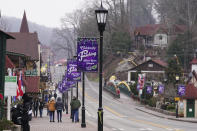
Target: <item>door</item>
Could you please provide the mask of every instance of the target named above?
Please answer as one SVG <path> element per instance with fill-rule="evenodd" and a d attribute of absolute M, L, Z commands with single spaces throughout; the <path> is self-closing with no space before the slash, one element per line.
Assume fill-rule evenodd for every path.
<path fill-rule="evenodd" d="M 195 100 L 193 99 L 187 99 L 187 117 L 195 117 Z"/>

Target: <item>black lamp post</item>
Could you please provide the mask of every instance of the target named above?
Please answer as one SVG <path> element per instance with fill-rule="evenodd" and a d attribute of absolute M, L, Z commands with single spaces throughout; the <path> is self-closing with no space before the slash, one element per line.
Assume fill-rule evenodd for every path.
<path fill-rule="evenodd" d="M 99 101 L 98 116 L 98 131 L 103 131 L 103 115 L 102 100 L 102 64 L 103 48 L 103 33 L 105 29 L 106 21 L 108 12 L 107 10 L 103 8 L 102 3 L 101 1 L 101 7 L 97 10 L 95 10 L 96 18 L 98 26 L 98 29 L 100 33 L 100 48 L 99 52 L 100 50 L 99 61 Z"/>
<path fill-rule="evenodd" d="M 76 83 L 76 97 L 78 100 L 78 80 Z M 77 58 L 76 54 L 75 56 L 73 56 L 74 59 L 78 59 Z"/>
<path fill-rule="evenodd" d="M 178 99 L 176 102 L 176 118 L 178 118 Z M 179 75 L 176 75 L 175 80 L 176 78 L 176 82 L 177 84 L 179 80 Z M 178 93 L 178 84 L 177 85 L 177 95 Z"/>
<path fill-rule="evenodd" d="M 81 127 L 84 128 L 86 127 L 85 116 L 85 72 L 82 72 L 82 118 Z"/>

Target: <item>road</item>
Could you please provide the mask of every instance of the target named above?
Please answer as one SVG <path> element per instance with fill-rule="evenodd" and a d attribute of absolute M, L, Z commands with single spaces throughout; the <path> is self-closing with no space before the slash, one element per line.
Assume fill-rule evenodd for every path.
<path fill-rule="evenodd" d="M 130 98 L 121 93 L 121 95 L 120 99 L 115 98 L 110 94 L 107 92 L 103 91 L 103 97 L 104 121 L 104 126 L 108 127 L 109 128 L 113 131 L 196 131 L 197 127 L 197 125 L 194 123 L 183 122 L 170 120 L 150 115 L 137 110 L 135 108 L 140 105 L 138 104 Z M 92 124 L 96 124 L 97 126 L 97 117 L 99 94 L 98 83 L 89 81 L 86 77 L 85 82 L 85 92 L 86 94 L 85 99 L 86 117 L 86 121 L 90 122 Z M 81 98 L 81 94 L 82 86 L 80 82 L 79 87 L 79 98 Z"/>

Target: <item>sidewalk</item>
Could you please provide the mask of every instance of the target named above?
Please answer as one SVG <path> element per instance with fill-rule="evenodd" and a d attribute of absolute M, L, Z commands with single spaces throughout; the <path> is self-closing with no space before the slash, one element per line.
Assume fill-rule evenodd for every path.
<path fill-rule="evenodd" d="M 70 118 L 70 114 L 65 114 L 67 113 L 63 112 L 62 119 L 62 123 L 58 123 L 57 120 L 57 115 L 55 111 L 55 122 L 49 122 L 49 116 L 46 115 L 46 110 L 44 110 L 44 112 L 42 113 L 44 113 L 42 118 L 39 117 L 39 115 L 36 119 L 34 116 L 30 122 L 30 131 L 95 131 L 99 130 L 97 129 L 97 125 L 95 122 L 95 125 L 88 123 L 86 119 L 86 128 L 81 128 L 81 121 L 79 122 L 77 123 L 72 123 L 72 120 Z M 105 131 L 111 131 L 111 130 L 104 128 Z M 81 117 L 80 119 L 81 120 Z"/>
<path fill-rule="evenodd" d="M 154 111 L 149 109 L 142 105 L 138 105 L 138 107 L 136 107 L 136 110 L 142 111 L 142 112 L 150 114 L 158 117 L 172 120 L 181 121 L 186 122 L 197 123 L 197 118 L 185 118 L 183 117 L 177 118 L 174 116 L 169 115 L 165 115 L 165 114 Z"/>

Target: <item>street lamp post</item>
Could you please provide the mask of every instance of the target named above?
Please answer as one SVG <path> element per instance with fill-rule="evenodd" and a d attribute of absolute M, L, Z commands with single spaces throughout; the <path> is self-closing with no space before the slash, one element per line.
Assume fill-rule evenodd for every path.
<path fill-rule="evenodd" d="M 78 100 L 78 80 L 76 83 L 76 97 Z M 77 56 L 73 56 L 74 59 L 77 59 Z"/>
<path fill-rule="evenodd" d="M 176 102 L 176 118 L 178 118 L 178 99 Z M 177 84 L 179 80 L 179 76 L 177 74 L 176 76 L 175 80 L 176 78 L 176 82 Z M 178 84 L 177 86 L 177 95 L 178 93 Z"/>
<path fill-rule="evenodd" d="M 96 18 L 98 26 L 98 29 L 100 33 L 100 48 L 99 52 L 100 50 L 99 59 L 99 101 L 98 116 L 98 131 L 103 131 L 103 115 L 102 100 L 102 64 L 103 48 L 103 33 L 105 29 L 106 21 L 108 12 L 107 10 L 103 8 L 102 3 L 101 1 L 101 7 L 97 10 L 95 10 Z"/>
<path fill-rule="evenodd" d="M 82 118 L 81 127 L 84 128 L 86 127 L 85 116 L 85 72 L 82 72 Z"/>

